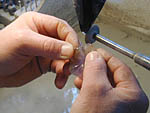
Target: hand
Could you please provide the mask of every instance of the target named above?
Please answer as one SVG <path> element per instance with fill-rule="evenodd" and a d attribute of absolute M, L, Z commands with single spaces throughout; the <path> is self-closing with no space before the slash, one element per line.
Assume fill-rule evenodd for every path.
<path fill-rule="evenodd" d="M 89 53 L 86 58 L 84 71 L 83 74 L 83 82 L 82 79 L 78 77 L 75 81 L 76 86 L 81 89 L 79 94 L 76 100 L 71 109 L 71 113 L 146 113 L 148 106 L 149 102 L 147 97 L 139 85 L 133 73 L 125 64 L 102 49 L 99 49 L 99 50 Z"/>
<path fill-rule="evenodd" d="M 69 61 L 66 59 L 68 59 L 72 57 L 74 50 L 78 45 L 78 41 L 77 36 L 74 30 L 64 21 L 55 17 L 42 14 L 34 12 L 30 12 L 26 13 L 21 16 L 15 21 L 2 30 L 0 32 L 0 87 L 16 87 L 21 86 L 40 76 L 41 76 L 41 74 L 38 65 L 37 66 L 36 56 L 38 56 L 40 65 L 43 72 L 45 73 L 49 70 L 53 70 L 52 71 L 57 73 L 57 77 L 56 78 L 55 83 L 58 88 L 62 88 L 65 84 L 67 80 L 68 76 L 67 70 L 64 70 L 65 63 Z"/>

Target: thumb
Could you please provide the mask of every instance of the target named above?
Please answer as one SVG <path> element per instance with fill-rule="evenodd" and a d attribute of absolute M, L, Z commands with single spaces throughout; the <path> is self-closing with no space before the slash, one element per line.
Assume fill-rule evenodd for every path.
<path fill-rule="evenodd" d="M 26 37 L 22 38 L 23 40 L 23 47 L 24 51 L 23 51 L 24 53 L 22 54 L 33 56 L 40 56 L 47 57 L 53 59 L 70 59 L 68 58 L 72 57 L 73 53 L 73 47 L 70 43 L 60 40 L 50 37 L 45 36 L 31 31 L 29 31 L 27 35 L 31 37 Z"/>
<path fill-rule="evenodd" d="M 83 84 L 81 90 L 82 91 L 83 89 L 83 93 L 85 91 L 87 93 L 97 93 L 95 92 L 100 93 L 104 93 L 104 91 L 107 91 L 112 88 L 112 87 L 107 77 L 107 69 L 105 61 L 102 56 L 95 51 L 90 53 L 89 53 L 86 58 L 85 62 L 85 66 L 83 74 Z"/>

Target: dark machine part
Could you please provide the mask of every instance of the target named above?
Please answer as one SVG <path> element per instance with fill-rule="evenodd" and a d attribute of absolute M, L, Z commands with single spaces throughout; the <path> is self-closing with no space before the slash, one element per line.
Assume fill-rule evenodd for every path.
<path fill-rule="evenodd" d="M 87 33 L 91 26 L 92 25 L 99 14 L 104 5 L 106 0 L 73 0 L 74 2 L 74 4 L 78 18 L 80 26 L 81 31 Z"/>
<path fill-rule="evenodd" d="M 95 42 L 96 41 L 97 41 L 104 44 L 105 45 L 113 49 L 134 60 L 134 62 L 145 68 L 150 71 L 150 57 L 144 55 L 140 53 L 137 53 L 128 49 L 128 48 L 122 46 L 110 40 L 99 34 L 99 27 L 97 25 L 93 25 L 90 29 L 86 34 L 85 38 L 86 42 L 91 43 L 91 44 Z"/>

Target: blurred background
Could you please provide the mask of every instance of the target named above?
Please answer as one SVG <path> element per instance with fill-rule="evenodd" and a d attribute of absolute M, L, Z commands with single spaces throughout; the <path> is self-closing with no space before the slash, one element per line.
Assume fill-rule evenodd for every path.
<path fill-rule="evenodd" d="M 101 34 L 110 39 L 136 52 L 142 53 L 150 57 L 150 4 L 149 0 L 117 0 L 107 0 L 107 1 L 102 11 L 97 19 L 95 23 L 99 25 Z M 12 89 L 2 88 L 0 90 L 0 113 L 69 113 L 71 106 L 78 94 L 78 90 L 75 87 L 73 83 L 75 76 L 70 76 L 68 82 L 63 90 L 59 90 L 54 86 L 54 82 L 55 76 L 53 73 L 48 73 L 26 85 L 22 87 L 18 88 L 10 88 Z M 80 32 L 77 17 L 75 11 L 73 7 L 72 0 L 0 0 L 0 29 L 2 29 L 14 20 L 20 15 L 25 12 L 30 11 L 36 11 L 47 14 L 56 16 L 65 20 L 76 30 L 81 41 L 84 43 L 84 36 Z M 150 72 L 134 63 L 133 61 L 98 42 L 93 44 L 95 48 L 104 48 L 118 57 L 128 65 L 131 67 L 146 94 L 150 99 Z M 150 110 L 147 111 L 150 113 Z"/>

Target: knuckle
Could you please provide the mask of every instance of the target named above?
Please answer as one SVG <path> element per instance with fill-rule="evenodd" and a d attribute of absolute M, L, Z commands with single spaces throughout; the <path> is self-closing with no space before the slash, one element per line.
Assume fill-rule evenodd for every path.
<path fill-rule="evenodd" d="M 43 43 L 43 49 L 44 53 L 47 53 L 52 50 L 53 47 L 54 49 L 54 44 L 53 43 L 49 44 L 50 42 L 47 40 L 46 39 Z"/>
<path fill-rule="evenodd" d="M 106 57 L 106 61 L 107 60 L 112 57 L 114 56 L 109 52 L 108 52 L 102 48 L 98 48 L 100 49 L 97 49 L 97 52 L 103 56 L 105 59 Z"/>
<path fill-rule="evenodd" d="M 50 40 L 47 40 L 43 41 L 43 45 L 42 43 L 43 47 L 43 50 L 45 54 L 45 56 L 51 57 L 49 56 L 53 57 L 57 57 L 56 54 L 60 53 L 60 49 L 58 48 L 60 48 L 60 44 L 56 42 L 54 43 L 55 42 Z M 57 46 L 56 47 L 56 45 L 57 45 Z"/>
<path fill-rule="evenodd" d="M 19 15 L 19 19 L 22 23 L 22 21 L 29 22 L 27 21 L 34 23 L 35 19 L 35 17 L 39 17 L 41 16 L 37 14 L 39 13 L 31 11 L 29 12 L 23 13 L 20 17 Z"/>
<path fill-rule="evenodd" d="M 22 17 L 31 16 L 36 14 L 38 12 L 30 11 L 25 13 L 24 13 L 20 16 Z"/>
<path fill-rule="evenodd" d="M 60 26 L 59 27 L 64 30 L 65 28 L 66 30 L 67 24 L 64 22 L 60 22 Z"/>
<path fill-rule="evenodd" d="M 68 25 L 69 25 L 67 21 L 63 20 L 61 20 L 61 24 Z"/>
<path fill-rule="evenodd" d="M 69 23 L 64 20 L 61 20 L 59 23 L 59 29 L 60 27 L 62 31 L 64 31 L 69 32 L 71 29 L 70 25 L 68 24 Z"/>
<path fill-rule="evenodd" d="M 120 69 L 126 73 L 126 75 L 128 75 L 132 74 L 132 72 L 130 68 L 125 64 L 122 64 L 120 68 Z"/>
<path fill-rule="evenodd" d="M 96 50 L 100 53 L 106 50 L 103 50 L 105 49 L 100 48 L 99 48 Z"/>
<path fill-rule="evenodd" d="M 127 65 L 126 64 L 122 64 L 122 66 L 121 66 L 123 70 L 128 70 L 129 72 L 129 69 Z"/>
<path fill-rule="evenodd" d="M 62 40 L 66 40 L 67 36 L 71 35 L 74 31 L 73 30 L 70 26 L 66 21 L 63 20 L 58 22 L 58 28 L 57 26 L 58 30 L 57 28 L 58 32 L 58 33 L 60 37 Z M 71 33 L 71 34 L 70 35 L 70 33 Z"/>

